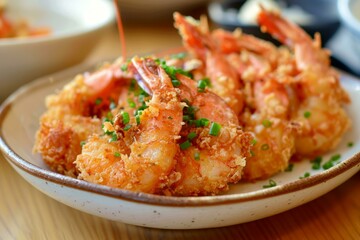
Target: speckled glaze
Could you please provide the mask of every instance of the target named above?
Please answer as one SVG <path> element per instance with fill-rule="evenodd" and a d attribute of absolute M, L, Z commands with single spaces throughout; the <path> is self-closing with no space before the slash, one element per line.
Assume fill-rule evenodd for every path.
<path fill-rule="evenodd" d="M 38 127 L 38 120 L 44 109 L 44 97 L 60 88 L 71 79 L 77 73 L 91 69 L 91 66 L 79 66 L 48 77 L 40 79 L 20 89 L 9 97 L 2 105 L 0 109 L 0 147 L 6 159 L 17 172 L 28 182 L 45 194 L 67 205 L 84 212 L 105 218 L 130 224 L 155 228 L 174 229 L 190 229 L 219 227 L 242 223 L 270 216 L 290 209 L 310 201 L 328 192 L 348 179 L 360 169 L 360 126 L 356 123 L 360 122 L 360 113 L 356 110 L 360 108 L 360 81 L 349 75 L 342 74 L 342 83 L 351 96 L 353 103 L 346 108 L 354 122 L 351 130 L 346 135 L 337 149 L 322 158 L 326 160 L 335 154 L 342 154 L 338 164 L 327 170 L 312 170 L 310 162 L 305 160 L 294 165 L 293 171 L 279 174 L 272 178 L 278 186 L 264 189 L 264 185 L 268 184 L 268 180 L 260 181 L 253 183 L 240 183 L 232 186 L 229 192 L 219 196 L 197 197 L 168 197 L 127 191 L 94 184 L 64 176 L 49 170 L 42 160 L 40 156 L 32 153 L 35 133 Z M 309 172 L 311 177 L 301 178 L 305 172 Z M 347 142 L 353 142 L 352 148 L 347 146 Z"/>

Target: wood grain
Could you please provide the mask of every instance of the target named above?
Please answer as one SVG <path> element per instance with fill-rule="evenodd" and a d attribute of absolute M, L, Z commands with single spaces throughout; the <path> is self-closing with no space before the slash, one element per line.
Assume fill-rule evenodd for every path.
<path fill-rule="evenodd" d="M 360 172 L 343 184 L 327 194 L 309 203 L 283 213 L 263 219 L 243 224 L 223 228 L 196 230 L 164 230 L 144 228 L 107 220 L 84 213 L 66 206 L 50 198 L 34 188 L 17 174 L 1 155 L 0 158 L 0 239 L 41 239 L 75 239 L 79 240 L 100 239 L 203 239 L 211 240 L 238 239 L 360 239 Z M 159 25 L 156 29 L 152 26 L 125 25 L 128 54 L 143 53 L 179 46 L 181 43 L 176 31 L 169 25 Z M 120 45 L 117 39 L 116 29 L 114 25 L 104 36 L 102 43 L 88 58 L 90 62 L 113 58 L 120 55 Z"/>

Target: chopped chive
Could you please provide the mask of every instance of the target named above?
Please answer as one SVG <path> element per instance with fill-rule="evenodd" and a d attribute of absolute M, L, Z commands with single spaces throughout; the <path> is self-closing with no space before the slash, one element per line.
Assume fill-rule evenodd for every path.
<path fill-rule="evenodd" d="M 317 157 L 311 161 L 312 165 L 312 169 L 315 170 L 319 170 L 321 167 L 322 157 L 319 156 Z"/>
<path fill-rule="evenodd" d="M 186 141 L 180 144 L 181 151 L 182 150 L 188 149 L 191 145 L 191 144 L 189 140 L 186 140 Z"/>
<path fill-rule="evenodd" d="M 130 91 L 134 91 L 137 83 L 135 79 L 131 79 L 131 80 L 129 88 Z"/>
<path fill-rule="evenodd" d="M 126 126 L 122 129 L 125 131 L 127 131 L 133 126 L 131 124 L 129 124 L 125 125 Z"/>
<path fill-rule="evenodd" d="M 117 135 L 115 131 L 111 132 L 108 133 L 107 132 L 105 133 L 111 136 L 111 139 L 109 139 L 109 142 L 113 142 L 118 140 L 118 139 Z"/>
<path fill-rule="evenodd" d="M 130 121 L 130 117 L 128 113 L 126 112 L 122 112 L 122 120 L 124 124 L 128 124 Z"/>
<path fill-rule="evenodd" d="M 184 122 L 188 122 L 190 119 L 189 115 L 183 115 L 183 120 Z"/>
<path fill-rule="evenodd" d="M 275 181 L 271 179 L 269 180 L 269 184 L 265 185 L 263 185 L 263 188 L 268 188 L 275 187 L 277 185 Z"/>
<path fill-rule="evenodd" d="M 306 178 L 310 176 L 310 173 L 309 172 L 305 172 L 304 176 L 299 177 L 299 179 L 301 179 Z"/>
<path fill-rule="evenodd" d="M 252 139 L 251 142 L 251 143 L 253 146 L 256 145 L 257 141 L 256 139 Z"/>
<path fill-rule="evenodd" d="M 210 80 L 208 78 L 204 78 L 204 79 L 199 80 L 197 85 L 198 91 L 199 92 L 204 92 L 206 87 L 208 87 L 210 84 Z"/>
<path fill-rule="evenodd" d="M 340 154 L 335 154 L 337 155 L 334 155 L 326 162 L 322 165 L 322 167 L 325 171 L 326 170 L 330 168 L 333 167 L 336 161 L 340 160 L 341 156 Z"/>
<path fill-rule="evenodd" d="M 115 152 L 114 155 L 116 157 L 120 157 L 122 155 L 118 152 Z"/>
<path fill-rule="evenodd" d="M 141 124 L 140 123 L 140 115 L 136 115 L 135 117 L 137 125 Z"/>
<path fill-rule="evenodd" d="M 304 175 L 299 177 L 299 179 L 303 179 L 309 177 L 310 175 L 309 171 L 308 173 L 307 171 Z"/>
<path fill-rule="evenodd" d="M 290 163 L 285 170 L 287 172 L 291 172 L 293 170 L 294 164 L 292 163 Z"/>
<path fill-rule="evenodd" d="M 192 140 L 198 135 L 194 132 L 190 132 L 187 137 L 187 139 L 191 141 Z"/>
<path fill-rule="evenodd" d="M 200 160 L 200 152 L 195 152 L 194 155 L 194 159 L 196 160 Z"/>
<path fill-rule="evenodd" d="M 172 79 L 171 81 L 173 86 L 176 87 L 178 87 L 182 84 L 181 83 L 180 81 L 176 79 Z"/>
<path fill-rule="evenodd" d="M 261 150 L 265 151 L 269 149 L 270 148 L 268 144 L 262 144 L 261 146 Z"/>
<path fill-rule="evenodd" d="M 215 122 L 212 122 L 210 126 L 209 134 L 213 136 L 218 136 L 220 134 L 221 126 L 221 125 Z"/>
<path fill-rule="evenodd" d="M 309 118 L 311 116 L 311 112 L 307 111 L 305 113 L 304 111 L 304 116 L 305 118 Z"/>
<path fill-rule="evenodd" d="M 346 145 L 349 147 L 353 147 L 354 143 L 352 142 L 350 142 Z"/>
<path fill-rule="evenodd" d="M 86 141 L 81 141 L 80 144 L 81 148 L 82 147 L 86 144 Z"/>
<path fill-rule="evenodd" d="M 128 100 L 127 100 L 130 107 L 132 108 L 136 108 L 136 104 L 133 100 L 129 98 Z"/>
<path fill-rule="evenodd" d="M 250 150 L 250 154 L 251 156 L 255 156 L 255 155 L 254 151 Z"/>
<path fill-rule="evenodd" d="M 200 118 L 199 121 L 200 121 L 200 125 L 203 127 L 205 127 L 209 125 L 210 121 L 208 119 L 204 118 Z"/>
<path fill-rule="evenodd" d="M 270 120 L 266 119 L 262 121 L 262 125 L 266 128 L 268 128 L 272 126 L 272 122 Z"/>
<path fill-rule="evenodd" d="M 341 155 L 340 154 L 336 154 L 336 155 L 331 156 L 330 161 L 336 161 L 340 159 L 341 157 Z"/>
<path fill-rule="evenodd" d="M 121 66 L 121 70 L 124 72 L 128 70 L 128 65 L 126 63 Z"/>
<path fill-rule="evenodd" d="M 97 98 L 95 101 L 96 106 L 97 105 L 100 105 L 102 102 L 103 101 L 102 98 Z"/>

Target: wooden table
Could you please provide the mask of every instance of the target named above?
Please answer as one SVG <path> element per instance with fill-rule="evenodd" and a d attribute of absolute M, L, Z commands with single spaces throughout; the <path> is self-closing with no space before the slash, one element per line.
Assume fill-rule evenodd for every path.
<path fill-rule="evenodd" d="M 215 229 L 193 230 L 163 230 L 144 228 L 107 220 L 84 213 L 66 206 L 41 193 L 20 177 L 10 166 L 1 155 L 0 157 L 0 239 L 84 239 L 205 239 L 209 240 L 214 239 L 218 240 L 225 239 L 360 239 L 360 172 L 332 191 L 309 203 L 283 213 L 263 219 L 239 225 Z M 139 53 L 147 53 L 178 46 L 182 43 L 177 33 L 170 23 L 144 26 L 134 24 L 125 26 L 128 55 Z M 113 58 L 120 55 L 120 46 L 115 26 L 105 33 L 101 45 L 89 56 L 88 61 L 99 61 Z"/>

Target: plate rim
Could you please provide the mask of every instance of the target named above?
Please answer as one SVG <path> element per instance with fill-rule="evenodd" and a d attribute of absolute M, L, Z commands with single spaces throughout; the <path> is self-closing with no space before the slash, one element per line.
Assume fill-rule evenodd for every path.
<path fill-rule="evenodd" d="M 73 72 L 89 71 L 98 65 L 91 63 L 83 63 L 56 73 L 39 78 L 23 86 L 11 94 L 0 106 L 0 149 L 5 159 L 9 162 L 12 167 L 16 166 L 23 171 L 46 182 L 50 182 L 71 188 L 105 196 L 116 199 L 134 202 L 151 205 L 179 207 L 208 206 L 220 205 L 253 201 L 287 194 L 302 190 L 319 185 L 337 176 L 342 174 L 356 166 L 360 166 L 360 151 L 331 168 L 314 175 L 270 188 L 243 193 L 236 193 L 213 196 L 203 196 L 187 197 L 167 196 L 131 191 L 88 182 L 60 174 L 37 166 L 20 157 L 7 143 L 3 135 L 3 123 L 7 116 L 10 109 L 16 104 L 16 100 L 40 87 L 45 87 L 57 81 L 65 81 L 64 77 L 71 79 L 75 76 Z M 341 75 L 357 79 L 357 77 L 338 70 Z"/>

